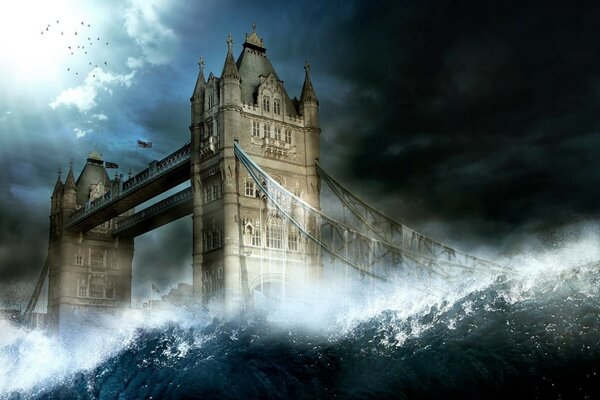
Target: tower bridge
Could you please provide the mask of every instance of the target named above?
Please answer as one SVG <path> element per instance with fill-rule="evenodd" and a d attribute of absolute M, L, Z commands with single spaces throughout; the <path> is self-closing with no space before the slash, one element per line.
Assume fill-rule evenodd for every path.
<path fill-rule="evenodd" d="M 100 153 L 92 151 L 76 182 L 72 165 L 63 184 L 59 175 L 51 199 L 50 236 L 48 256 L 24 316 L 30 318 L 46 278 L 48 283 L 48 322 L 53 329 L 60 331 L 130 305 L 132 266 L 135 237 L 182 217 L 192 214 L 193 238 L 192 258 L 194 296 L 204 303 L 219 302 L 232 312 L 251 304 L 252 293 L 284 298 L 303 285 L 315 285 L 325 277 L 324 255 L 353 270 L 358 279 L 394 280 L 398 271 L 411 268 L 442 274 L 447 268 L 476 269 L 499 269 L 503 267 L 469 255 L 433 240 L 393 220 L 368 205 L 342 186 L 319 166 L 320 144 L 319 103 L 311 81 L 310 66 L 306 62 L 304 81 L 300 97 L 291 99 L 266 54 L 264 43 L 253 26 L 252 32 L 247 34 L 238 59 L 233 58 L 233 38 L 227 40 L 228 49 L 220 78 L 211 73 L 205 79 L 203 59 L 191 100 L 191 141 L 127 180 L 108 178 Z M 336 220 L 321 212 L 320 195 L 323 181 L 358 221 L 358 225 Z M 190 186 L 136 213 L 135 207 L 189 180 Z"/>

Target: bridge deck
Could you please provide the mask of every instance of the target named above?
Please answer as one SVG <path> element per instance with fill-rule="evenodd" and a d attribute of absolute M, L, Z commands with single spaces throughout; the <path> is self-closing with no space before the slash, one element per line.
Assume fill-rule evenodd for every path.
<path fill-rule="evenodd" d="M 113 236 L 126 237 L 133 237 L 141 235 L 166 224 L 181 218 L 192 213 L 193 209 L 192 189 L 189 187 L 151 206 L 117 222 L 116 228 L 112 233 Z"/>
<path fill-rule="evenodd" d="M 84 232 L 107 221 L 184 182 L 190 178 L 190 162 L 191 146 L 188 144 L 161 160 L 151 163 L 149 167 L 135 176 L 121 184 L 120 188 L 116 192 L 112 190 L 108 192 L 101 198 L 97 199 L 71 214 L 66 224 L 67 229 Z"/>

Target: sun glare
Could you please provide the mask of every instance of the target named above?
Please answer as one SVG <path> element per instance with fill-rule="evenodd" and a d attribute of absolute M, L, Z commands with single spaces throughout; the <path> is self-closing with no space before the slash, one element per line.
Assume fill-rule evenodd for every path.
<path fill-rule="evenodd" d="M 40 1 L 23 0 L 3 2 L 0 6 L 0 52 L 2 58 L 0 69 L 7 78 L 21 82 L 37 82 L 47 80 L 55 80 L 61 77 L 62 72 L 67 71 L 70 53 L 68 48 L 69 42 L 76 38 L 77 25 L 82 19 L 82 13 L 77 2 L 63 1 Z"/>

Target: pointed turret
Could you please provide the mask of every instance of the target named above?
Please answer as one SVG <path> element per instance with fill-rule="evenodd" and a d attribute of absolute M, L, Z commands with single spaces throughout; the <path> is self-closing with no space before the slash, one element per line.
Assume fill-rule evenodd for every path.
<path fill-rule="evenodd" d="M 194 91 L 192 97 L 190 98 L 192 110 L 191 111 L 191 125 L 190 129 L 192 129 L 199 124 L 202 119 L 202 115 L 204 111 L 205 96 L 206 90 L 206 83 L 204 75 L 204 60 L 201 56 L 198 63 L 199 67 L 199 73 Z"/>
<path fill-rule="evenodd" d="M 204 92 L 206 87 L 206 83 L 204 73 L 204 69 L 205 63 L 203 57 L 200 57 L 200 59 L 198 63 L 199 67 L 199 73 L 191 101 L 194 101 L 195 98 L 203 97 Z"/>
<path fill-rule="evenodd" d="M 318 100 L 311 81 L 310 76 L 310 65 L 307 60 L 304 67 L 305 71 L 305 78 L 301 93 L 300 100 L 301 103 L 308 102 L 312 102 L 318 105 Z"/>
<path fill-rule="evenodd" d="M 69 169 L 66 180 L 64 184 L 63 197 L 63 209 L 71 211 L 75 209 L 76 205 L 77 189 L 73 171 L 73 163 L 71 160 Z"/>
<path fill-rule="evenodd" d="M 310 78 L 310 65 L 307 60 L 304 67 L 305 71 L 305 78 L 300 98 L 300 112 L 304 119 L 306 127 L 318 128 L 319 124 L 318 115 L 318 100 Z"/>
<path fill-rule="evenodd" d="M 61 200 L 63 193 L 64 185 L 61 179 L 61 170 L 59 167 L 58 175 L 53 192 L 51 196 L 51 213 L 54 214 L 60 209 Z"/>
<path fill-rule="evenodd" d="M 233 43 L 233 39 L 231 33 L 227 40 L 228 50 L 225 62 L 221 76 L 221 78 L 230 78 L 234 79 L 239 80 L 240 78 L 239 72 L 234 59 L 232 51 Z"/>
<path fill-rule="evenodd" d="M 221 83 L 223 90 L 223 105 L 238 105 L 241 101 L 241 95 L 240 74 L 233 57 L 233 39 L 230 33 L 227 40 L 228 50 L 226 58 L 221 77 Z"/>

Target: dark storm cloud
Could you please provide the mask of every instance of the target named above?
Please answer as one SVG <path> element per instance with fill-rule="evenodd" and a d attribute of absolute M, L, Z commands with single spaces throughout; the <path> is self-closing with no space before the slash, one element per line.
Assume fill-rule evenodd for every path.
<path fill-rule="evenodd" d="M 335 142 L 335 162 L 329 161 L 324 148 L 322 160 L 356 188 L 361 181 L 376 182 L 382 194 L 401 197 L 411 212 L 396 217 L 417 225 L 427 219 L 450 222 L 457 219 L 469 221 L 467 228 L 483 237 L 493 235 L 500 237 L 516 230 L 526 229 L 538 232 L 570 223 L 575 215 L 582 219 L 598 217 L 596 188 L 600 182 L 600 161 L 595 151 L 600 143 L 599 108 L 600 56 L 595 41 L 600 36 L 599 9 L 592 3 L 565 4 L 508 2 L 436 2 L 353 3 L 349 12 L 316 32 L 321 38 L 315 46 L 320 49 L 322 68 L 351 88 L 341 102 L 339 117 L 330 113 L 337 108 L 330 97 L 321 96 L 324 143 Z"/>

